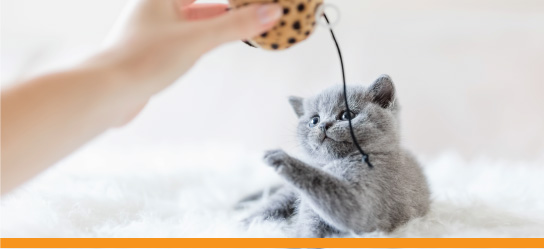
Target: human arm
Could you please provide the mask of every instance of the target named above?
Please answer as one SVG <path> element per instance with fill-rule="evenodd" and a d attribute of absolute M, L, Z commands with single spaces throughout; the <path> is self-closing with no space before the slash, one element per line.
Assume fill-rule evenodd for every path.
<path fill-rule="evenodd" d="M 123 19 L 119 28 L 118 36 L 113 39 L 108 47 L 83 63 L 65 70 L 32 79 L 2 90 L 1 97 L 2 118 L 1 137 L 2 194 L 6 193 L 69 154 L 96 136 L 113 127 L 123 125 L 138 113 L 152 96 L 167 87 L 187 71 L 201 55 L 226 42 L 252 37 L 272 27 L 281 14 L 281 8 L 274 6 L 267 8 L 259 5 L 251 6 L 226 13 L 226 5 L 189 5 L 194 1 L 188 0 L 136 0 Z"/>

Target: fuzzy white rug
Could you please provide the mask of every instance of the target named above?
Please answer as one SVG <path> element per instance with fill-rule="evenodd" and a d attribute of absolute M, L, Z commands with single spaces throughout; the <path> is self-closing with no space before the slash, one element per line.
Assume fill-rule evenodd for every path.
<path fill-rule="evenodd" d="M 254 224 L 247 230 L 237 222 L 250 211 L 236 211 L 232 208 L 240 198 L 281 181 L 275 173 L 261 162 L 262 151 L 254 151 L 230 145 L 208 145 L 185 147 L 165 145 L 128 148 L 87 148 L 61 163 L 27 185 L 2 199 L 1 209 L 2 237 L 291 237 L 286 224 L 271 222 Z M 528 162 L 506 162 L 489 159 L 481 159 L 468 162 L 462 160 L 454 153 L 446 153 L 438 158 L 422 159 L 433 193 L 433 202 L 431 211 L 426 217 L 414 220 L 390 234 L 377 232 L 360 236 L 367 237 L 544 237 L 544 159 Z"/>

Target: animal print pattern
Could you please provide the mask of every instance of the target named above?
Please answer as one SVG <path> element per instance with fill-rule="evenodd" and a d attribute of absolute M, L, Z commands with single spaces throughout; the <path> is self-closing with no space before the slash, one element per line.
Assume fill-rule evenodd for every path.
<path fill-rule="evenodd" d="M 323 2 L 323 0 L 229 0 L 231 7 L 236 9 L 254 3 L 275 3 L 280 4 L 283 8 L 283 15 L 274 27 L 268 31 L 257 36 L 248 41 L 251 45 L 268 50 L 283 50 L 289 48 L 295 44 L 305 40 L 312 34 L 316 25 L 316 14 Z"/>

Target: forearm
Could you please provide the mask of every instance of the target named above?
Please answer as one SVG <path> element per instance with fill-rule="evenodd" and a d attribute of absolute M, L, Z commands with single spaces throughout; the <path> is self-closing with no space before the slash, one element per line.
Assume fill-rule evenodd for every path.
<path fill-rule="evenodd" d="M 3 89 L 1 102 L 2 134 L 1 181 L 2 193 L 5 193 L 44 170 L 48 166 L 56 162 L 96 136 L 127 119 L 130 112 L 145 102 L 144 95 L 135 91 L 132 95 L 125 79 L 120 79 L 120 73 L 113 74 L 113 68 L 105 66 L 97 67 L 89 63 L 70 70 L 48 75 L 18 84 L 8 89 Z"/>

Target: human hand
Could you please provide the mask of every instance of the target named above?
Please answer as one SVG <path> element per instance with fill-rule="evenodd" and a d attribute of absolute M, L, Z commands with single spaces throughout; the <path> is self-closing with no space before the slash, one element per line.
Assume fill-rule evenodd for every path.
<path fill-rule="evenodd" d="M 149 97 L 163 89 L 180 77 L 196 62 L 201 55 L 222 44 L 227 42 L 249 38 L 264 32 L 272 27 L 282 14 L 281 6 L 275 4 L 253 5 L 227 12 L 227 4 L 193 4 L 194 0 L 138 0 L 131 4 L 114 29 L 114 35 L 108 39 L 106 51 L 96 58 L 93 62 L 113 65 L 118 77 L 128 77 L 130 88 L 142 90 L 141 95 Z"/>
<path fill-rule="evenodd" d="M 275 4 L 253 5 L 227 12 L 228 4 L 194 4 L 194 0 L 135 0 L 127 7 L 106 43 L 106 50 L 88 62 L 101 68 L 106 67 L 116 82 L 114 88 L 126 95 L 129 92 L 136 95 L 127 96 L 127 102 L 133 103 L 118 125 L 122 126 L 130 121 L 143 109 L 150 97 L 168 86 L 190 69 L 200 56 L 223 43 L 249 38 L 264 32 L 272 27 L 282 14 L 281 6 Z"/>

